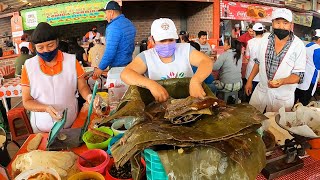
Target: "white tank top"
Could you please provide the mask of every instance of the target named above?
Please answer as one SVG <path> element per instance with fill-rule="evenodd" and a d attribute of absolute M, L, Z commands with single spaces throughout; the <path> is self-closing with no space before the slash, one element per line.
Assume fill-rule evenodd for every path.
<path fill-rule="evenodd" d="M 146 64 L 148 69 L 148 75 L 150 79 L 155 80 L 161 80 L 173 78 L 181 78 L 192 77 L 194 73 L 193 73 L 189 59 L 190 51 L 190 44 L 186 43 L 177 43 L 176 49 L 174 55 L 174 61 L 169 63 L 163 63 L 154 48 L 147 50 L 143 52 L 145 56 L 146 60 Z"/>
<path fill-rule="evenodd" d="M 95 36 L 91 30 L 89 33 L 89 40 L 98 39 L 100 38 L 100 33 L 98 32 L 97 31 Z"/>
<path fill-rule="evenodd" d="M 63 70 L 58 74 L 51 76 L 43 73 L 40 67 L 38 56 L 33 57 L 25 62 L 30 83 L 30 92 L 32 97 L 39 102 L 47 105 L 51 105 L 57 110 L 62 110 L 68 107 L 67 116 L 67 120 L 64 128 L 70 128 L 77 116 L 78 111 L 76 95 L 77 87 L 76 57 L 74 55 L 63 53 L 63 59 L 62 63 Z M 31 112 L 31 116 L 30 120 L 34 133 L 41 132 L 49 132 L 55 122 L 49 114 L 45 112 Z"/>

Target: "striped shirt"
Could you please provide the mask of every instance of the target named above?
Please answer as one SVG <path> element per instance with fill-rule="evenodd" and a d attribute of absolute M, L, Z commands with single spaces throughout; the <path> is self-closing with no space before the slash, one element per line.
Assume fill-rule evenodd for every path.
<path fill-rule="evenodd" d="M 275 48 L 275 34 L 273 33 L 271 33 L 268 38 L 269 39 L 265 56 L 266 70 L 268 80 L 273 80 L 273 76 L 274 77 L 277 70 L 285 56 L 289 49 L 294 39 L 294 37 L 293 33 L 290 33 L 289 38 L 282 50 L 277 54 L 276 55 Z M 297 74 L 300 78 L 299 83 L 300 84 L 303 82 L 304 72 L 298 72 L 294 73 L 291 74 Z M 260 64 L 260 63 L 258 59 L 254 59 L 255 63 Z"/>

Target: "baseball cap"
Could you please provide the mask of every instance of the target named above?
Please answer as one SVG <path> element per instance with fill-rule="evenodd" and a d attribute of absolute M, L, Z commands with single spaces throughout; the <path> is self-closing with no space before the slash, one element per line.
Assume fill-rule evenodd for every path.
<path fill-rule="evenodd" d="M 255 23 L 252 29 L 255 31 L 263 31 L 264 29 L 263 25 L 260 23 Z"/>
<path fill-rule="evenodd" d="M 279 18 L 282 18 L 290 22 L 292 22 L 293 18 L 292 12 L 288 9 L 284 8 L 279 8 L 275 9 L 272 13 L 272 20 Z"/>
<path fill-rule="evenodd" d="M 108 2 L 107 2 L 104 8 L 99 10 L 99 11 L 114 10 L 119 10 L 120 12 L 121 8 L 120 5 L 115 1 L 110 1 Z"/>
<path fill-rule="evenodd" d="M 186 33 L 186 31 L 180 31 L 179 35 L 185 35 Z"/>
<path fill-rule="evenodd" d="M 178 36 L 176 27 L 174 23 L 171 19 L 167 18 L 161 18 L 154 20 L 151 26 L 151 34 L 153 37 L 155 41 L 160 41 L 166 39 L 178 39 Z"/>
<path fill-rule="evenodd" d="M 320 29 L 316 29 L 315 32 L 316 32 L 315 36 L 320 37 Z"/>

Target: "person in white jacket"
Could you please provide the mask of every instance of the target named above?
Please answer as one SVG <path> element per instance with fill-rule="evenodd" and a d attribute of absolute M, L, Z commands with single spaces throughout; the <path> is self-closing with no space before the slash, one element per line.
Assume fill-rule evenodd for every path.
<path fill-rule="evenodd" d="M 260 49 L 259 46 L 260 48 L 259 44 L 261 43 L 261 39 L 263 36 L 264 32 L 264 28 L 262 24 L 260 23 L 255 23 L 252 29 L 255 31 L 255 38 L 252 39 L 248 41 L 245 53 L 245 58 L 248 62 L 245 75 L 246 82 L 249 77 L 254 65 L 255 64 L 254 59 L 257 58 L 257 55 Z M 253 86 L 252 90 L 253 92 L 255 88 L 259 82 L 259 74 L 257 74 L 254 78 L 252 82 Z M 246 101 L 249 102 L 251 97 L 250 95 L 246 97 Z"/>
<path fill-rule="evenodd" d="M 304 80 L 302 84 L 299 84 L 295 92 L 295 102 L 299 101 L 300 102 L 305 106 L 308 104 L 311 98 L 314 94 L 316 90 L 317 84 L 319 78 L 320 62 L 320 29 L 316 29 L 318 30 L 315 30 L 313 38 L 312 37 L 313 42 L 308 43 L 306 46 L 307 60 L 306 67 L 306 71 L 304 76 Z"/>
<path fill-rule="evenodd" d="M 249 104 L 253 106 L 261 112 L 277 112 L 281 107 L 285 107 L 286 111 L 290 111 L 294 103 L 294 93 L 297 86 L 303 82 L 306 63 L 306 51 L 303 42 L 296 36 L 292 33 L 293 25 L 293 16 L 290 10 L 283 8 L 278 8 L 272 12 L 272 23 L 273 31 L 270 35 L 266 35 L 261 39 L 260 50 L 255 60 L 255 64 L 246 84 L 245 91 L 247 95 L 252 94 Z M 253 93 L 252 92 L 252 81 L 259 71 L 259 75 L 260 81 Z"/>

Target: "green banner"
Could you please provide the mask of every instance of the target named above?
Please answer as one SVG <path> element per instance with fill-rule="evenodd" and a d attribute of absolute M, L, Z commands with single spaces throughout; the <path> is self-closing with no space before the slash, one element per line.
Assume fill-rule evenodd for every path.
<path fill-rule="evenodd" d="M 35 29 L 38 23 L 42 22 L 46 22 L 53 26 L 56 26 L 70 24 L 90 22 L 97 21 L 101 21 L 105 20 L 105 13 L 98 10 L 103 8 L 109 0 L 89 0 L 87 1 L 75 2 L 59 4 L 34 8 L 23 10 L 21 12 L 23 23 L 24 30 L 28 30 Z"/>

